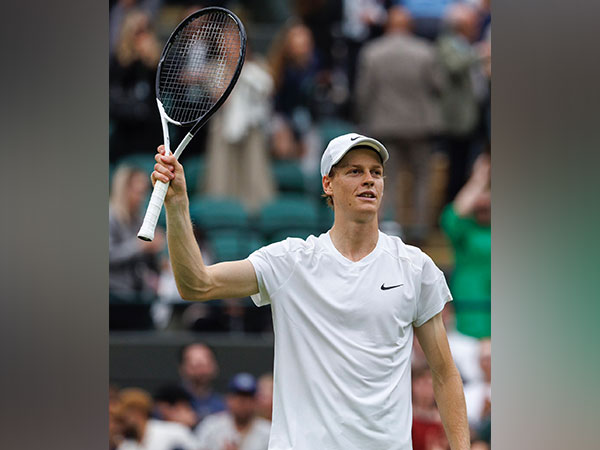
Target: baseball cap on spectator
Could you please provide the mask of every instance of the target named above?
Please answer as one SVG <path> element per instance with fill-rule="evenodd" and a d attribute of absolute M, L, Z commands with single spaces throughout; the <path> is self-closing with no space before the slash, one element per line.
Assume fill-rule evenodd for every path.
<path fill-rule="evenodd" d="M 375 139 L 355 133 L 351 133 L 339 136 L 330 141 L 321 158 L 321 176 L 329 175 L 332 167 L 340 161 L 347 152 L 357 147 L 369 147 L 376 151 L 380 156 L 383 164 L 387 161 L 389 157 L 388 151 L 380 142 Z"/>
<path fill-rule="evenodd" d="M 248 373 L 238 373 L 231 378 L 228 388 L 230 393 L 248 395 L 252 396 L 256 394 L 257 385 L 256 380 L 254 376 Z"/>

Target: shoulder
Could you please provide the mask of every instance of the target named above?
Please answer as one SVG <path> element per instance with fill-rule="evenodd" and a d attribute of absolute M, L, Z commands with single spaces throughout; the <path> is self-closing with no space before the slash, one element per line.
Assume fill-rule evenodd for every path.
<path fill-rule="evenodd" d="M 174 422 L 154 419 L 150 419 L 147 425 L 152 432 L 166 435 L 167 434 L 174 436 L 186 436 L 186 437 L 190 434 L 190 430 L 182 424 Z"/>
<path fill-rule="evenodd" d="M 404 264 L 408 264 L 415 269 L 422 270 L 424 265 L 429 261 L 431 261 L 431 258 L 419 248 L 405 243 L 398 236 L 390 236 L 380 231 L 381 237 L 383 240 L 382 251 L 399 262 Z"/>
<path fill-rule="evenodd" d="M 260 253 L 265 254 L 273 258 L 286 258 L 292 256 L 302 256 L 320 253 L 324 250 L 323 241 L 323 235 L 316 237 L 312 235 L 305 240 L 300 238 L 288 238 L 282 241 L 270 244 L 258 250 L 254 253 Z"/>
<path fill-rule="evenodd" d="M 200 424 L 200 426 L 206 426 L 208 427 L 213 426 L 217 426 L 228 423 L 230 420 L 229 413 L 226 411 L 221 411 L 210 414 L 204 418 Z"/>

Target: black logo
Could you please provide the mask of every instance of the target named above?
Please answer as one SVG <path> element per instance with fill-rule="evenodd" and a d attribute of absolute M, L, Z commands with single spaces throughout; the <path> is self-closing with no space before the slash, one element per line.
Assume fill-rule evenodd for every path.
<path fill-rule="evenodd" d="M 404 285 L 402 284 L 400 284 L 392 286 L 385 286 L 385 284 L 382 284 L 380 289 L 383 290 L 387 290 L 402 286 Z"/>
<path fill-rule="evenodd" d="M 353 141 L 359 138 L 361 136 L 357 136 L 350 138 L 351 141 Z"/>

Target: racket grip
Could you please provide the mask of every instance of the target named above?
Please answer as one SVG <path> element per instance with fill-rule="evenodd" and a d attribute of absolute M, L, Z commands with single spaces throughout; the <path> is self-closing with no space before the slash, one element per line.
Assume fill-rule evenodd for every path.
<path fill-rule="evenodd" d="M 164 199 L 168 189 L 169 183 L 165 183 L 161 181 L 157 180 L 154 187 L 146 212 L 143 223 L 137 235 L 137 237 L 145 241 L 152 241 L 154 237 L 154 234 L 157 222 L 161 212 L 162 207 L 164 203 Z"/>

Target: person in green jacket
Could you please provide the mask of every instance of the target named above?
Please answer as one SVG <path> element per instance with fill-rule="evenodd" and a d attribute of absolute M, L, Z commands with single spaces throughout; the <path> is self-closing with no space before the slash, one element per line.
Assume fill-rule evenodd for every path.
<path fill-rule="evenodd" d="M 456 319 L 456 328 L 461 333 L 478 338 L 490 337 L 491 333 L 491 184 L 491 169 L 490 154 L 482 153 L 474 162 L 471 176 L 452 202 L 445 207 L 441 215 L 441 226 L 451 242 L 454 251 L 455 267 L 449 282 L 455 299 Z"/>

